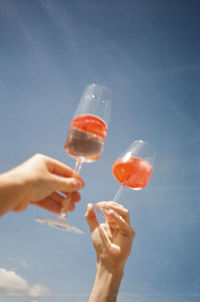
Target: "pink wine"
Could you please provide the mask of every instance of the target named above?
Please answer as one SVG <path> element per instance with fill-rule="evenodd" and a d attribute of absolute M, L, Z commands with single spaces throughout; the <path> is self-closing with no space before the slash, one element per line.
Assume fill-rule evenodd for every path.
<path fill-rule="evenodd" d="M 123 158 L 116 160 L 113 165 L 112 170 L 113 174 L 118 181 L 124 186 L 128 186 L 130 188 L 138 190 L 144 188 L 147 184 L 151 176 L 152 172 L 152 166 L 146 161 L 140 158 L 130 158 L 126 161 L 123 161 Z"/>
<path fill-rule="evenodd" d="M 65 149 L 68 154 L 75 158 L 81 158 L 85 162 L 91 162 L 96 160 L 100 157 L 103 150 L 104 142 L 106 137 L 107 131 L 107 127 L 105 123 L 99 118 L 95 116 L 91 115 L 82 115 L 75 117 L 72 121 L 70 126 L 65 144 Z"/>

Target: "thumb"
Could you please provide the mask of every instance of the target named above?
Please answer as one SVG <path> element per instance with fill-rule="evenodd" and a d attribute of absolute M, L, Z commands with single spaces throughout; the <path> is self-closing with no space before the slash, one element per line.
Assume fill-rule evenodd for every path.
<path fill-rule="evenodd" d="M 85 217 L 89 226 L 91 232 L 93 232 L 95 228 L 96 228 L 100 225 L 99 224 L 96 217 L 93 206 L 90 202 L 87 207 L 87 211 L 86 212 Z"/>

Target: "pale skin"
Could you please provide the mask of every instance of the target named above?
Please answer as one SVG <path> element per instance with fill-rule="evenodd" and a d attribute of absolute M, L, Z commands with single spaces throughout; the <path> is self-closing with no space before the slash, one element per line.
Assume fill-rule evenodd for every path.
<path fill-rule="evenodd" d="M 127 259 L 130 254 L 135 233 L 134 229 L 130 226 L 130 219 L 128 210 L 121 205 L 114 202 L 102 202 L 98 204 L 99 208 L 106 209 L 106 223 L 102 224 L 98 223 L 92 204 L 88 204 L 88 208 L 85 216 L 89 226 L 91 233 L 93 244 L 97 255 L 96 274 L 92 290 L 90 294 L 88 302 L 116 302 L 119 287 L 123 277 L 125 264 Z"/>
<path fill-rule="evenodd" d="M 73 211 L 75 207 L 75 203 L 80 200 L 79 190 L 84 187 L 84 182 L 77 172 L 64 164 L 56 160 L 41 154 L 37 154 L 32 157 L 20 165 L 4 173 L 0 174 L 0 217 L 9 211 L 19 212 L 26 209 L 29 204 L 36 205 L 53 212 L 59 214 L 64 207 L 66 211 Z M 92 204 L 88 204 L 88 208 L 85 216 L 90 229 L 93 243 L 97 257 L 96 274 L 95 279 L 88 302 L 114 302 L 116 301 L 119 288 L 124 272 L 125 263 L 131 251 L 133 241 L 135 233 L 130 224 L 129 211 L 122 206 L 114 202 L 102 202 L 98 204 L 99 208 L 106 209 L 106 224 L 98 224 Z"/>
<path fill-rule="evenodd" d="M 4 173 L 0 174 L 0 217 L 9 211 L 19 212 L 26 209 L 29 204 L 35 205 L 43 208 L 55 213 L 59 214 L 64 206 L 66 211 L 73 211 L 75 208 L 75 203 L 80 200 L 80 195 L 78 191 L 84 187 L 84 182 L 77 172 L 59 161 L 41 154 L 36 154 L 26 161 L 18 166 Z"/>

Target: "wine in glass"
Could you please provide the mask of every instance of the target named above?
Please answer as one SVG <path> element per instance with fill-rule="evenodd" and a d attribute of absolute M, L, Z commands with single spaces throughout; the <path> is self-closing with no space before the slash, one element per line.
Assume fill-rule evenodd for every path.
<path fill-rule="evenodd" d="M 70 125 L 65 143 L 65 151 L 76 160 L 75 169 L 78 173 L 79 172 L 83 163 L 96 161 L 100 157 L 102 153 L 107 132 L 111 109 L 111 92 L 107 87 L 95 84 L 92 84 L 87 86 L 78 105 Z M 36 218 L 37 221 L 44 224 L 67 231 L 79 233 L 83 233 L 84 231 L 77 227 L 72 225 L 67 222 L 67 210 L 69 202 L 67 202 L 63 207 L 62 212 L 56 219 L 42 218 Z M 70 202 L 70 193 L 68 196 Z"/>
<path fill-rule="evenodd" d="M 140 190 L 144 188 L 148 183 L 150 179 L 155 159 L 155 150 L 153 146 L 149 143 L 142 140 L 135 140 L 129 147 L 113 164 L 112 168 L 112 172 L 114 176 L 121 185 L 114 198 L 113 201 L 118 202 L 120 196 L 124 188 L 127 187 L 134 190 Z M 97 215 L 101 218 L 105 215 L 99 210 L 98 206 L 95 206 L 95 210 Z M 103 211 L 106 212 L 106 209 Z"/>

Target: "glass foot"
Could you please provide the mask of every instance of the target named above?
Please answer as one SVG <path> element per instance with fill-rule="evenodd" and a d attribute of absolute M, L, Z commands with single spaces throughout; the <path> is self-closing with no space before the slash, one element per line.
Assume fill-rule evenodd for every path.
<path fill-rule="evenodd" d="M 68 223 L 66 218 L 64 217 L 60 217 L 56 219 L 44 218 L 35 218 L 36 221 L 42 224 L 44 224 L 57 229 L 69 232 L 72 232 L 81 234 L 86 233 L 81 229 Z"/>

